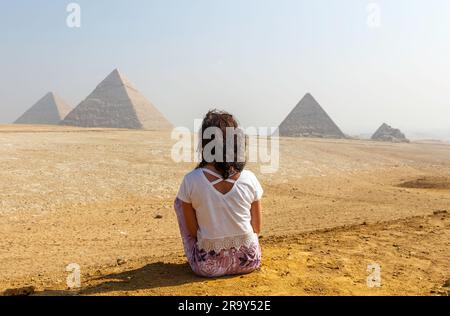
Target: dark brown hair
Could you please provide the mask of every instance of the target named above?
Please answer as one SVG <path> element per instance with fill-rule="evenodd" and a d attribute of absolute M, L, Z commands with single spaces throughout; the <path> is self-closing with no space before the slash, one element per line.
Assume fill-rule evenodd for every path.
<path fill-rule="evenodd" d="M 245 137 L 238 137 L 238 133 L 241 132 L 239 125 L 234 116 L 224 111 L 212 110 L 206 114 L 203 120 L 200 132 L 200 143 L 201 161 L 197 168 L 202 168 L 211 162 L 216 170 L 220 172 L 224 179 L 228 179 L 233 172 L 242 172 L 246 166 L 245 158 L 240 155 L 239 151 L 244 148 L 244 155 L 245 157 Z M 211 139 L 205 139 L 204 135 L 206 130 L 211 127 L 221 129 L 223 140 L 223 159 L 220 161 L 206 161 L 204 153 L 204 148 L 211 142 L 215 140 L 214 135 L 212 135 Z M 234 137 L 233 158 L 227 157 L 227 137 Z M 235 132 L 229 135 L 230 128 Z"/>

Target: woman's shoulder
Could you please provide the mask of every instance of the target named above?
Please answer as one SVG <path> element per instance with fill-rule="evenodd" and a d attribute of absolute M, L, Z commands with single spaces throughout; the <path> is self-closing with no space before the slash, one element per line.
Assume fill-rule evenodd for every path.
<path fill-rule="evenodd" d="M 259 181 L 256 176 L 252 171 L 248 170 L 243 170 L 245 171 L 241 172 L 242 182 L 241 182 L 245 187 L 249 188 L 253 195 L 252 198 L 252 202 L 254 202 L 260 200 L 262 196 L 264 191 Z"/>
<path fill-rule="evenodd" d="M 202 170 L 200 168 L 196 168 L 185 175 L 184 178 L 187 181 L 192 181 L 197 180 L 201 175 L 202 177 Z"/>
<path fill-rule="evenodd" d="M 250 170 L 249 170 L 246 169 L 241 172 L 240 180 L 249 181 L 253 183 L 256 179 L 257 182 L 257 178 L 255 174 Z"/>

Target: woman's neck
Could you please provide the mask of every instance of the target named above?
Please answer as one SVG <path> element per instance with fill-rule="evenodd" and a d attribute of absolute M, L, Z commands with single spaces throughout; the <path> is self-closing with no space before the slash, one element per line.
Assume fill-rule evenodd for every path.
<path fill-rule="evenodd" d="M 215 167 L 213 163 L 209 163 L 207 164 L 206 164 L 204 168 L 206 168 L 210 170 L 219 174 L 223 173 L 222 172 L 216 168 Z M 237 173 L 233 167 L 230 171 L 230 174 L 233 175 L 238 174 L 238 171 Z"/>
<path fill-rule="evenodd" d="M 214 164 L 210 163 L 206 164 L 205 168 L 209 169 L 215 172 L 220 173 L 220 171 L 215 168 Z"/>

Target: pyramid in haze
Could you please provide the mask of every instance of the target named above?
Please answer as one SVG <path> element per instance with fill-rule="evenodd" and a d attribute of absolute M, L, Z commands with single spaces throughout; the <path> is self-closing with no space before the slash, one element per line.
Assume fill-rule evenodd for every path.
<path fill-rule="evenodd" d="M 313 97 L 312 95 L 308 93 L 303 98 L 281 124 L 278 131 L 280 136 L 289 137 L 307 137 L 330 138 L 345 138 L 344 134 L 320 105 Z"/>
<path fill-rule="evenodd" d="M 92 93 L 73 110 L 66 117 L 60 124 L 65 125 L 83 127 L 121 128 L 130 129 L 140 129 L 161 130 L 173 128 L 171 123 L 129 82 L 127 78 L 116 69 L 101 82 Z"/>
<path fill-rule="evenodd" d="M 373 140 L 380 141 L 390 142 L 401 143 L 403 142 L 408 143 L 410 142 L 402 132 L 398 129 L 394 128 L 389 125 L 385 123 L 383 123 L 380 127 L 374 134 L 371 139 Z"/>
<path fill-rule="evenodd" d="M 53 93 L 49 92 L 14 122 L 14 124 L 49 125 L 58 125 L 63 118 L 73 109 L 65 103 L 62 99 Z"/>

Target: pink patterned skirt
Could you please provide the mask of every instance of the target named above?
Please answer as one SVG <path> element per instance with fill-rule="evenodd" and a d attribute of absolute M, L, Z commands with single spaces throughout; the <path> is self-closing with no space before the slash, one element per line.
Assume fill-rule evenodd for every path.
<path fill-rule="evenodd" d="M 213 251 L 209 252 L 198 248 L 197 240 L 189 235 L 185 222 L 181 199 L 176 199 L 174 205 L 175 210 L 177 217 L 185 253 L 190 266 L 194 273 L 200 276 L 207 277 L 218 277 L 228 275 L 244 274 L 252 272 L 260 267 L 261 261 L 261 249 L 258 243 L 253 244 L 248 247 L 243 246 L 238 249 L 234 248 L 223 250 L 219 253 Z"/>

